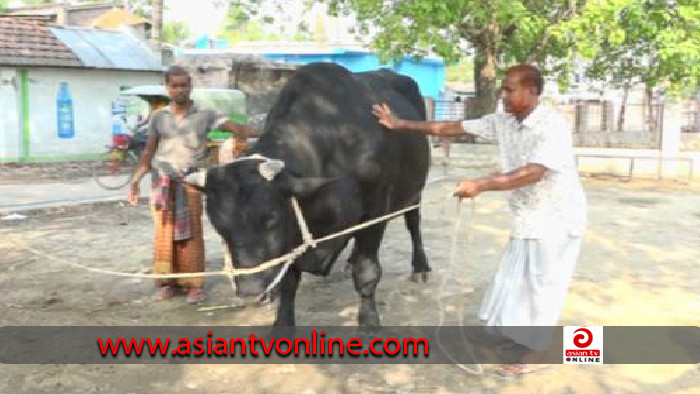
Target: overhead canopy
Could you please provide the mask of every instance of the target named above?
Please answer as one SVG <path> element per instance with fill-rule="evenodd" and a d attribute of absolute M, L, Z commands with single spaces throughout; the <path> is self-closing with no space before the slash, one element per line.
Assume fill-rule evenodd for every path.
<path fill-rule="evenodd" d="M 203 107 L 214 108 L 223 114 L 230 117 L 236 121 L 245 121 L 246 109 L 246 99 L 245 95 L 242 91 L 233 89 L 211 89 L 202 88 L 198 89 L 193 89 L 191 96 L 193 100 Z M 147 101 L 156 98 L 169 98 L 165 85 L 142 85 L 119 92 L 121 96 L 137 96 Z"/>

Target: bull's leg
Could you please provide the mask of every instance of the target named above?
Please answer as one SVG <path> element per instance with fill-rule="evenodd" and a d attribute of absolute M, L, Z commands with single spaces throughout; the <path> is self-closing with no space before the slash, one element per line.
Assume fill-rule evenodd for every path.
<path fill-rule="evenodd" d="M 353 263 L 352 270 L 355 289 L 359 293 L 361 302 L 359 307 L 358 322 L 359 326 L 380 326 L 380 321 L 375 302 L 375 291 L 382 274 L 381 268 L 378 258 L 378 251 L 386 227 L 386 223 L 382 223 L 362 231 L 357 234 L 356 242 L 357 258 Z"/>
<path fill-rule="evenodd" d="M 280 295 L 276 319 L 274 323 L 275 326 L 295 326 L 295 298 L 299 283 L 300 283 L 301 272 L 295 267 L 291 266 L 279 284 Z"/>
<path fill-rule="evenodd" d="M 357 261 L 359 255 L 357 246 L 357 242 L 356 239 L 353 243 L 353 248 L 349 257 L 346 263 L 346 265 L 344 270 L 345 272 L 349 272 L 353 269 L 352 268 Z"/>
<path fill-rule="evenodd" d="M 410 233 L 413 245 L 413 251 L 412 262 L 413 272 L 410 279 L 415 282 L 427 282 L 429 273 L 431 270 L 426 256 L 424 250 L 420 228 L 420 212 L 418 208 L 407 212 L 404 215 L 405 223 L 407 228 Z"/>

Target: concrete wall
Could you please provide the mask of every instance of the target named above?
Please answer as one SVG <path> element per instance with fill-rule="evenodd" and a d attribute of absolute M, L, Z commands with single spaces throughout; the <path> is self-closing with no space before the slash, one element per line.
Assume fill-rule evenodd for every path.
<path fill-rule="evenodd" d="M 248 118 L 248 124 L 255 128 L 261 129 L 266 115 L 276 100 L 279 92 L 297 66 L 274 65 L 262 59 L 240 58 L 187 57 L 177 59 L 176 63 L 186 68 L 192 76 L 194 87 L 213 88 L 238 89 L 246 94 L 246 111 Z"/>
<path fill-rule="evenodd" d="M 131 87 L 144 84 L 159 84 L 162 80 L 160 73 L 148 72 L 118 71 L 76 69 L 30 68 L 28 72 L 29 82 L 29 132 L 30 136 L 29 157 L 18 157 L 22 149 L 19 144 L 22 134 L 21 120 L 15 122 L 7 119 L 17 116 L 18 111 L 3 99 L 1 119 L 11 127 L 3 129 L 4 141 L 17 141 L 17 145 L 7 147 L 0 157 L 3 161 L 15 161 L 19 159 L 27 161 L 49 161 L 73 158 L 78 159 L 106 151 L 104 146 L 111 142 L 111 103 L 117 98 L 121 87 Z M 57 106 L 56 102 L 59 85 L 64 81 L 68 83 L 73 103 L 75 136 L 69 139 L 59 139 L 57 131 Z M 8 88 L 3 87 L 3 92 Z"/>
<path fill-rule="evenodd" d="M 630 160 L 634 160 L 633 167 L 631 173 L 634 178 L 655 179 L 660 175 L 665 179 L 676 179 L 682 181 L 688 181 L 691 176 L 694 181 L 700 180 L 700 152 L 681 152 L 677 155 L 664 158 L 658 150 L 642 149 L 631 149 L 575 148 L 574 153 L 577 159 L 578 170 L 581 175 L 598 174 L 614 175 L 625 178 L 630 172 Z M 500 170 L 500 162 L 499 149 L 497 144 L 452 144 L 449 162 L 457 169 L 463 168 L 476 170 L 480 174 L 486 174 Z M 443 153 L 440 147 L 433 148 L 433 160 L 442 160 Z"/>
<path fill-rule="evenodd" d="M 700 180 L 700 152 L 681 152 L 672 156 L 664 156 L 658 150 L 640 149 L 612 149 L 578 148 L 574 151 L 578 157 L 578 169 L 580 173 L 593 174 L 610 174 L 624 177 L 630 174 L 637 178 L 656 178 L 660 176 L 665 179 Z"/>
<path fill-rule="evenodd" d="M 0 160 L 4 157 L 18 157 L 20 153 L 21 134 L 20 121 L 19 93 L 20 85 L 19 76 L 15 68 L 0 68 Z"/>
<path fill-rule="evenodd" d="M 618 130 L 618 125 L 621 109 L 620 104 L 612 101 L 583 100 L 559 104 L 549 99 L 545 99 L 547 104 L 557 109 L 562 116 L 568 120 L 574 133 L 573 138 L 576 147 L 607 148 L 650 149 L 656 149 L 659 145 L 659 130 L 663 118 L 660 115 L 658 107 L 654 107 L 654 117 L 652 122 L 649 115 L 647 105 L 640 103 L 628 103 L 625 110 L 625 120 L 622 131 Z"/>
<path fill-rule="evenodd" d="M 700 133 L 683 133 L 681 137 L 681 150 L 688 151 L 700 151 Z"/>
<path fill-rule="evenodd" d="M 615 148 L 642 149 L 650 149 L 658 146 L 658 133 L 643 132 L 595 132 L 573 133 L 574 146 L 580 147 Z"/>

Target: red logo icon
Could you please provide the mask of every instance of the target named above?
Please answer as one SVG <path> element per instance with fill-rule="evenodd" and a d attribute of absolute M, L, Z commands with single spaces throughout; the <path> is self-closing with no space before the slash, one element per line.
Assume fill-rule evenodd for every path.
<path fill-rule="evenodd" d="M 593 339 L 593 335 L 591 331 L 585 328 L 580 328 L 574 331 L 575 337 L 574 335 L 573 341 L 576 346 L 580 348 L 585 348 L 591 345 Z M 577 334 L 579 332 L 583 333 Z"/>
<path fill-rule="evenodd" d="M 586 327 L 578 326 L 565 326 L 563 329 L 563 356 L 564 364 L 603 364 L 603 326 L 590 326 Z"/>

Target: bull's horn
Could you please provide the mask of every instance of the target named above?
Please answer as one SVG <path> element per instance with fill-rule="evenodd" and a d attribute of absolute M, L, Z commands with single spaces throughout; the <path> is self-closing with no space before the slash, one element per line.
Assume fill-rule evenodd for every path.
<path fill-rule="evenodd" d="M 195 186 L 203 189 L 205 188 L 206 180 L 206 172 L 202 171 L 198 171 L 200 172 L 195 172 L 184 177 L 184 181 Z"/>
<path fill-rule="evenodd" d="M 277 160 L 268 160 L 260 163 L 258 168 L 261 176 L 268 181 L 270 181 L 274 179 L 276 175 L 280 173 L 284 167 L 284 162 Z"/>

